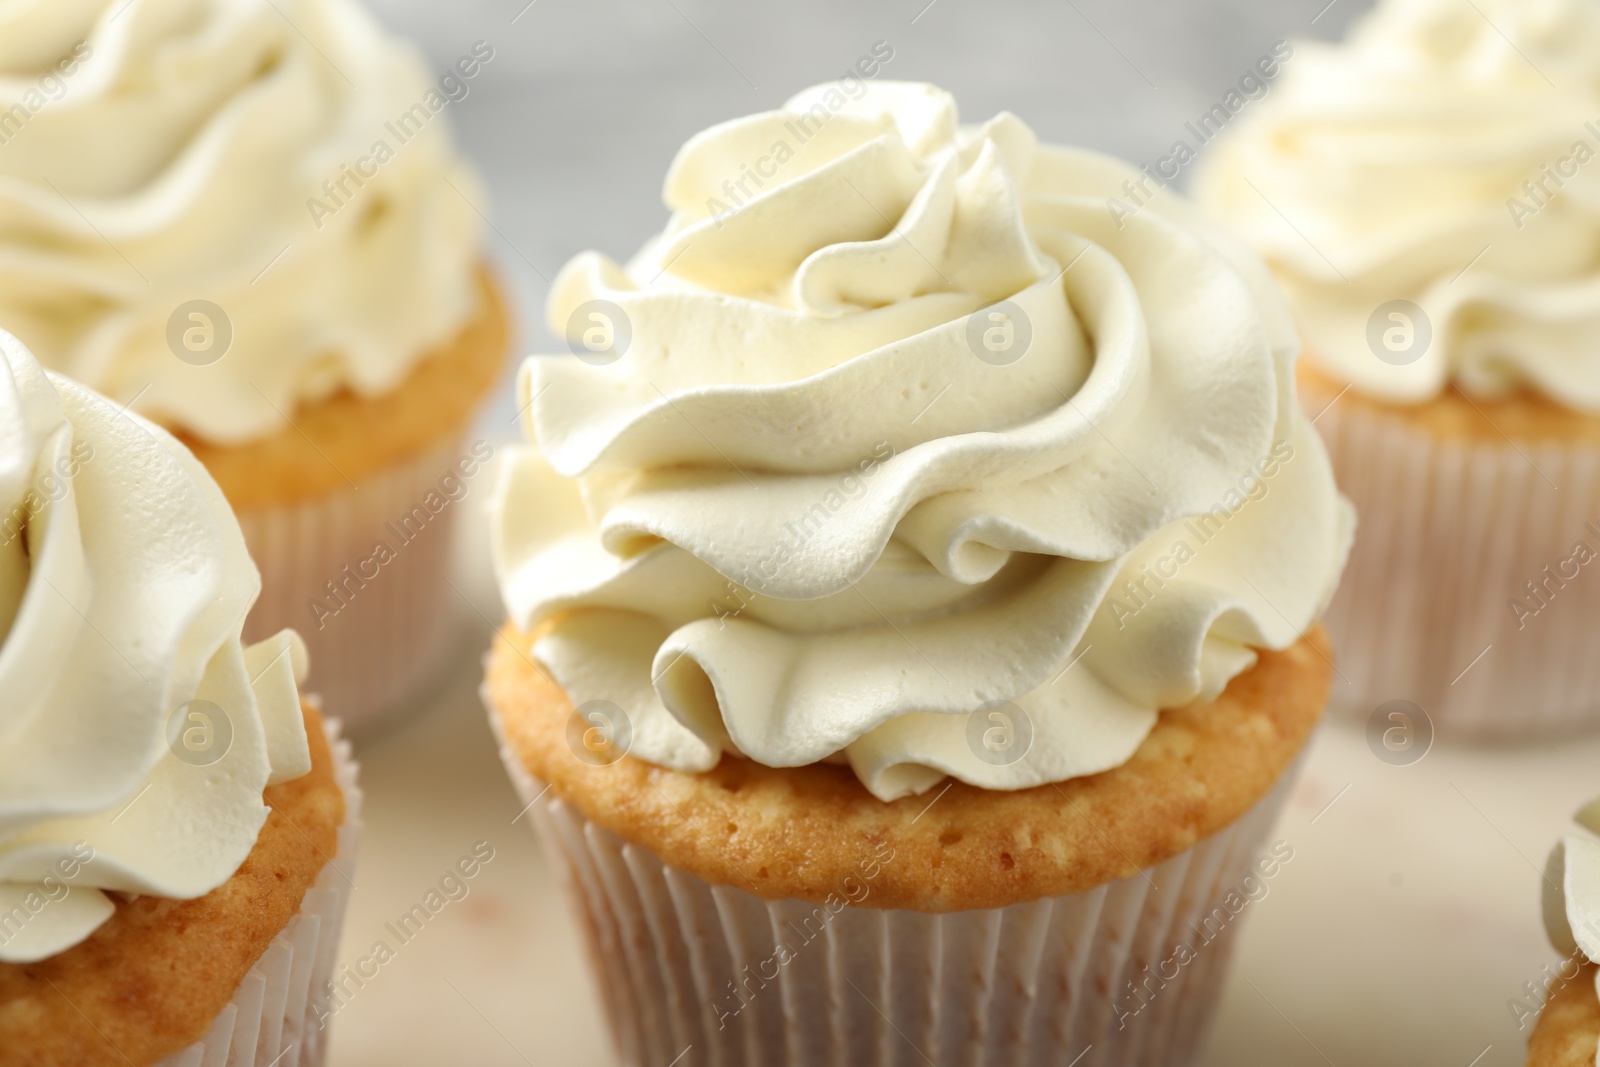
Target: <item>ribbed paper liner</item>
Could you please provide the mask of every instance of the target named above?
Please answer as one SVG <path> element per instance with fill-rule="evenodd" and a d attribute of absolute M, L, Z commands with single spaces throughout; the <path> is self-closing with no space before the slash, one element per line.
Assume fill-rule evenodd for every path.
<path fill-rule="evenodd" d="M 1333 700 L 1367 714 L 1391 699 L 1411 700 L 1427 713 L 1439 733 L 1464 737 L 1532 737 L 1600 727 L 1600 559 L 1583 566 L 1540 606 L 1524 588 L 1570 557 L 1579 540 L 1600 552 L 1600 449 L 1593 445 L 1482 443 L 1439 440 L 1407 423 L 1360 405 L 1335 403 L 1317 418 L 1341 488 L 1357 507 L 1359 522 L 1353 553 L 1325 621 L 1339 655 Z M 1510 605 L 1513 597 L 1539 612 L 1519 625 Z"/>
<path fill-rule="evenodd" d="M 988 910 L 932 914 L 849 906 L 822 922 L 816 905 L 794 900 L 772 901 L 665 866 L 651 851 L 624 842 L 548 792 L 504 746 L 501 755 L 575 907 L 622 1062 L 632 1067 L 873 1067 L 877 1065 L 993 1067 L 1180 1067 L 1197 1057 L 1223 986 L 1237 925 L 1248 913 L 1247 906 L 1206 943 L 1199 927 L 1253 869 L 1297 771 L 1292 768 L 1257 806 L 1229 828 L 1156 867 L 1089 892 Z M 1152 979 L 1143 998 L 1132 990 L 1173 956 L 1180 942 L 1198 953 L 1162 986 Z M 795 951 L 786 965 L 772 964 L 780 939 Z"/>
<path fill-rule="evenodd" d="M 327 706 L 338 709 L 348 731 L 356 736 L 423 689 L 448 661 L 454 614 L 447 582 L 455 517 L 468 499 L 451 502 L 427 522 L 412 541 L 403 544 L 401 522 L 455 467 L 462 454 L 462 440 L 456 437 L 414 459 L 361 479 L 360 486 L 289 506 L 245 511 L 238 516 L 250 551 L 262 575 L 262 593 L 246 622 L 245 641 L 259 641 L 289 626 L 307 641 L 312 671 L 306 689 L 321 694 Z M 370 558 L 378 541 L 386 542 L 397 556 L 368 581 L 357 573 L 357 564 Z M 313 601 L 339 611 L 319 619 Z M 342 605 L 327 590 L 331 581 L 348 603 Z M 346 586 L 346 565 L 356 577 Z"/>
<path fill-rule="evenodd" d="M 153 1067 L 321 1067 L 326 1051 L 326 1030 L 319 1027 L 312 996 L 332 978 L 362 827 L 358 766 L 351 759 L 349 742 L 341 739 L 339 721 L 323 721 L 333 755 L 335 777 L 345 797 L 346 817 L 338 832 L 337 852 L 307 892 L 300 909 L 244 978 L 234 997 L 201 1041 L 159 1062 Z"/>

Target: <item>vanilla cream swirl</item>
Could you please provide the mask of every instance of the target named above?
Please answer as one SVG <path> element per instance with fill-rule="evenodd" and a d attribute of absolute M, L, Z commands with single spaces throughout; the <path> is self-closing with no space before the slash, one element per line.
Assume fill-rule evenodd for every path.
<path fill-rule="evenodd" d="M 431 346 L 453 335 L 472 309 L 479 228 L 477 185 L 451 150 L 446 100 L 416 53 L 389 38 L 349 0 L 0 0 L 0 325 L 21 337 L 42 362 L 165 424 L 218 443 L 239 445 L 283 430 L 296 408 L 344 389 L 372 396 L 396 387 Z M 169 343 L 169 320 L 197 299 L 219 306 L 231 324 L 232 342 L 221 357 L 215 316 L 196 359 Z M 178 314 L 179 337 L 206 322 Z M 372 150 L 382 140 L 393 156 L 380 163 Z"/>
<path fill-rule="evenodd" d="M 625 268 L 591 252 L 571 261 L 551 287 L 550 323 L 577 343 L 596 329 L 628 340 L 619 358 L 534 357 L 519 387 L 536 444 L 509 459 L 494 505 L 496 559 L 511 620 L 524 630 L 545 626 L 533 653 L 578 704 L 621 709 L 634 755 L 681 772 L 707 769 L 732 752 L 777 768 L 842 760 L 882 799 L 924 791 L 946 776 L 1005 790 L 1096 773 L 1125 762 L 1165 708 L 1211 697 L 1256 660 L 1255 648 L 1292 645 L 1332 595 L 1353 522 L 1334 488 L 1325 455 L 1291 399 L 1295 333 L 1260 264 L 1196 222 L 1177 200 L 1113 226 L 1103 203 L 1133 171 L 1098 155 L 1041 145 L 1023 122 L 1005 112 L 979 128 L 959 128 L 953 99 L 929 85 L 818 86 L 776 111 L 717 125 L 684 145 L 665 180 L 671 223 Z M 1211 512 L 1215 535 L 1204 541 L 1184 524 Z M 1012 735 L 974 746 L 991 721 Z"/>
<path fill-rule="evenodd" d="M 1547 864 L 1543 882 L 1543 919 L 1552 945 L 1566 958 L 1557 975 L 1561 982 L 1572 980 L 1584 960 L 1600 963 L 1600 837 L 1600 797 L 1579 810 L 1574 820 L 1588 832 L 1566 836 L 1553 849 Z M 1600 992 L 1600 975 L 1595 981 Z M 1600 1066 L 1600 1053 L 1595 1062 Z"/>
<path fill-rule="evenodd" d="M 1600 414 L 1600 276 L 1593 251 L 1600 233 L 1600 6 L 1593 0 L 1384 0 L 1341 47 L 1299 42 L 1279 86 L 1216 145 L 1203 150 L 1198 196 L 1269 260 L 1306 332 L 1309 352 L 1327 371 L 1378 397 L 1405 403 L 1427 401 L 1453 382 L 1472 395 L 1491 396 L 1527 386 L 1573 409 Z M 1433 337 L 1419 358 L 1380 359 L 1367 331 L 1375 310 L 1396 299 L 1422 307 Z"/>
<path fill-rule="evenodd" d="M 303 647 L 291 630 L 249 648 L 241 646 L 242 623 L 261 586 L 238 526 L 217 486 L 190 453 L 166 432 L 69 380 L 48 374 L 13 337 L 0 336 L 0 674 L 0 962 L 28 962 L 55 954 L 89 936 L 114 910 L 105 890 L 183 899 L 201 896 L 228 880 L 248 855 L 267 816 L 263 788 L 308 773 L 310 758 L 296 687 L 306 667 Z"/>

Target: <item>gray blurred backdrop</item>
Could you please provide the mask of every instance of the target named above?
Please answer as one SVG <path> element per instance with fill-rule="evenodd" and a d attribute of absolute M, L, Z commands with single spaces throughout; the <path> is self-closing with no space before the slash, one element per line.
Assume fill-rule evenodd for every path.
<path fill-rule="evenodd" d="M 1188 121 L 1210 107 L 1279 39 L 1340 36 L 1371 0 L 1049 0 L 812 0 L 806 3 L 697 0 L 372 0 L 385 23 L 419 42 L 441 74 L 479 39 L 494 47 L 495 57 L 470 86 L 469 96 L 449 108 L 463 149 L 478 163 L 488 188 L 491 246 L 513 285 L 522 309 L 520 349 L 525 354 L 562 350 L 541 319 L 547 282 L 571 255 L 591 247 L 621 259 L 630 254 L 667 219 L 660 197 L 662 177 L 675 151 L 690 135 L 721 120 L 776 107 L 799 88 L 837 77 L 881 39 L 895 49 L 880 78 L 932 81 L 955 93 L 965 121 L 982 121 L 1002 109 L 1018 113 L 1043 139 L 1096 148 L 1142 163 L 1163 155 Z"/>

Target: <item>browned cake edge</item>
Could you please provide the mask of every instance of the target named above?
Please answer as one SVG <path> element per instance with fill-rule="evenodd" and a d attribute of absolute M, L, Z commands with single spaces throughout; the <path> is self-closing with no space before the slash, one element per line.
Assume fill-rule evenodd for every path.
<path fill-rule="evenodd" d="M 988 791 L 957 782 L 946 791 L 884 803 L 868 793 L 848 768 L 825 764 L 778 770 L 730 756 L 706 774 L 682 774 L 627 756 L 606 767 L 577 759 L 567 741 L 572 702 L 529 657 L 534 636 L 506 627 L 489 657 L 485 692 L 511 749 L 528 772 L 596 823 L 708 882 L 740 888 L 764 898 L 823 902 L 874 858 L 878 859 L 867 907 L 939 912 L 998 907 L 1087 890 L 1156 865 L 1230 825 L 1263 798 L 1296 757 L 1319 720 L 1329 691 L 1332 666 L 1321 627 L 1284 652 L 1266 651 L 1212 703 L 1165 711 L 1154 730 L 1127 764 L 1099 775 L 1014 792 Z"/>
<path fill-rule="evenodd" d="M 344 796 L 335 778 L 332 755 L 317 713 L 308 705 L 303 707 L 313 763 L 309 775 L 267 788 L 263 798 L 272 809 L 253 850 L 231 879 L 213 892 L 190 902 L 150 897 L 118 899 L 115 914 L 83 942 L 55 956 L 33 964 L 0 964 L 0 1067 L 145 1067 L 202 1039 L 252 967 L 300 909 L 303 898 L 337 850 L 337 832 L 345 817 Z"/>

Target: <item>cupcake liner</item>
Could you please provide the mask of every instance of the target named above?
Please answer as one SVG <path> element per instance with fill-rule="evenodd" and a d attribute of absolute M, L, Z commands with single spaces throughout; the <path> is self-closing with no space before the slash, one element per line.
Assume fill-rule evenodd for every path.
<path fill-rule="evenodd" d="M 768 901 L 734 887 L 710 885 L 607 831 L 546 790 L 502 743 L 503 759 L 575 909 L 621 1059 L 629 1067 L 903 1065 L 986 1067 L 1180 1066 L 1197 1057 L 1220 995 L 1238 923 L 1249 907 L 1231 910 L 1285 801 L 1295 769 L 1234 825 L 1155 867 L 1088 892 L 985 910 L 932 914 L 865 907 L 871 893 L 835 910 L 797 900 Z"/>
<path fill-rule="evenodd" d="M 1600 728 L 1600 658 L 1593 654 L 1600 621 L 1600 559 L 1558 571 L 1580 541 L 1600 553 L 1600 449 L 1593 445 L 1487 443 L 1440 440 L 1406 422 L 1363 406 L 1334 404 L 1317 419 L 1341 488 L 1357 507 L 1360 525 L 1344 578 L 1324 621 L 1340 654 L 1334 700 L 1366 714 L 1389 700 L 1410 700 L 1427 713 L 1439 735 L 1522 738 Z M 1528 582 L 1544 586 L 1537 600 L 1528 593 Z M 1512 601 L 1521 601 L 1528 613 L 1514 612 Z"/>
<path fill-rule="evenodd" d="M 299 912 L 270 944 L 201 1041 L 160 1061 L 154 1067 L 321 1067 L 326 1053 L 326 1029 L 319 1027 L 312 992 L 323 988 L 333 974 L 362 827 L 362 793 L 357 780 L 358 766 L 351 759 L 349 742 L 341 739 L 339 721 L 323 721 L 333 755 L 335 777 L 345 797 L 346 817 L 338 832 L 338 850 L 306 894 Z"/>
<path fill-rule="evenodd" d="M 441 477 L 456 470 L 465 438 L 453 437 L 440 446 L 362 479 L 361 486 L 281 507 L 246 510 L 238 516 L 249 549 L 262 575 L 262 593 L 246 622 L 245 641 L 261 640 L 289 626 L 300 633 L 309 647 L 311 671 L 306 690 L 320 694 L 328 706 L 338 708 L 347 730 L 357 736 L 419 692 L 446 665 L 455 628 L 448 578 L 456 514 L 466 503 L 455 500 L 433 515 L 422 504 L 430 493 L 438 494 Z M 371 563 L 380 541 L 394 552 L 389 562 Z M 428 520 L 402 521 L 418 507 Z"/>

